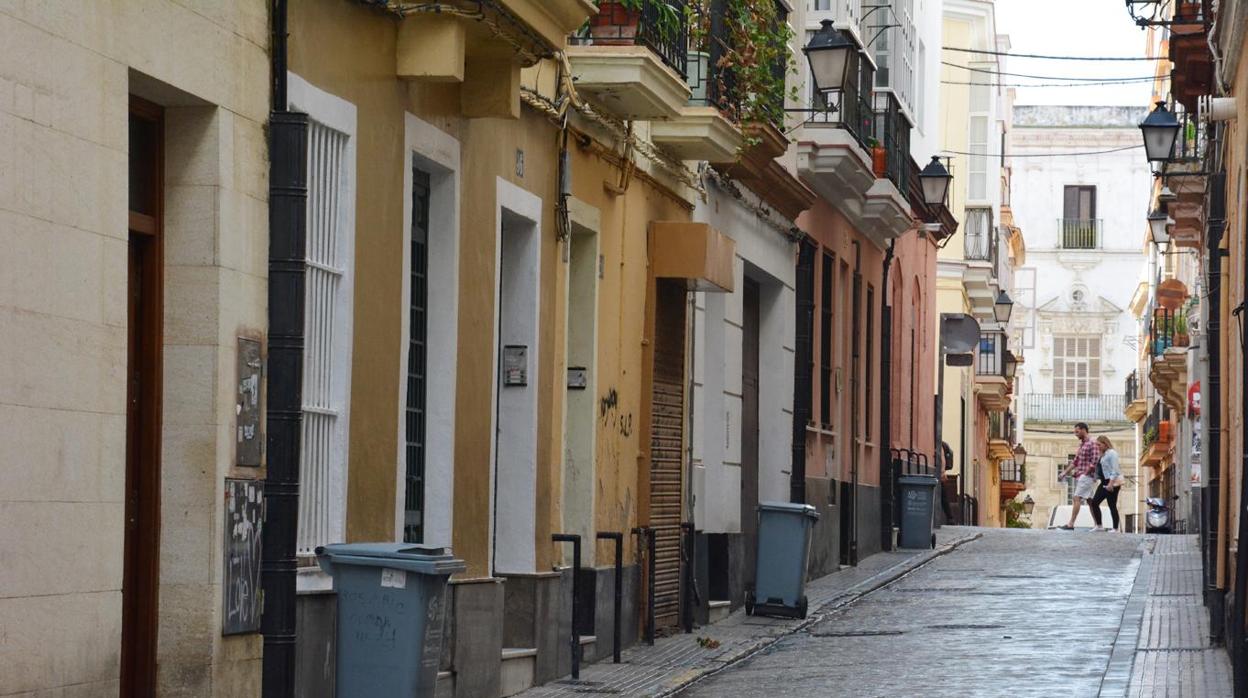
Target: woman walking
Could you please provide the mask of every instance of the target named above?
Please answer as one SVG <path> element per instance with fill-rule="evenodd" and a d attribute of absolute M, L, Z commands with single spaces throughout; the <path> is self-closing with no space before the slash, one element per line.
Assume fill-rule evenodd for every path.
<path fill-rule="evenodd" d="M 1117 501 L 1123 480 L 1119 464 L 1119 457 L 1111 441 L 1107 436 L 1101 435 L 1096 440 L 1100 455 L 1097 471 L 1099 482 L 1096 492 L 1089 503 L 1096 526 L 1092 531 L 1119 530 L 1119 516 Z M 1109 504 L 1113 528 L 1108 530 L 1102 526 L 1102 514 L 1099 506 L 1103 501 Z"/>

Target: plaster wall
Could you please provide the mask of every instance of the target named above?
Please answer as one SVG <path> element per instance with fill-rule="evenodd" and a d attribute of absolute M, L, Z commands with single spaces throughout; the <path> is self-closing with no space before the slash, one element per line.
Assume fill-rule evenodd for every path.
<path fill-rule="evenodd" d="M 469 563 L 464 578 L 487 576 L 492 525 L 492 421 L 497 364 L 495 332 L 499 178 L 544 202 L 553 201 L 557 187 L 555 158 L 555 127 L 539 115 L 525 110 L 518 119 L 465 119 L 460 114 L 460 84 L 404 82 L 394 78 L 398 20 L 386 12 L 331 0 L 308 0 L 290 8 L 290 68 L 312 84 L 355 105 L 359 120 L 356 258 L 356 274 L 351 406 L 352 424 L 348 463 L 347 540 L 396 540 L 400 497 L 397 455 L 403 428 L 396 410 L 403 396 L 399 369 L 407 339 L 398 309 L 404 307 L 412 151 L 407 145 L 410 117 L 442 134 L 437 140 L 458 143 L 457 319 L 440 325 L 439 333 L 454 332 L 457 356 L 454 374 L 454 415 L 443 415 L 438 424 L 453 425 L 453 442 L 442 447 L 454 469 L 431 462 L 430 495 L 454 498 L 451 506 L 432 510 L 433 534 L 449 538 L 454 553 Z M 546 381 L 536 386 L 536 423 L 532 448 L 534 501 L 533 552 L 536 567 L 548 567 L 556 554 L 548 535 L 561 526 L 557 502 L 561 487 L 557 454 L 562 450 L 563 386 Z M 537 336 L 548 337 L 530 357 L 532 376 L 562 375 L 564 296 L 561 290 L 566 274 L 550 216 L 542 216 L 537 232 L 540 288 L 536 310 Z M 524 152 L 525 169 L 516 168 L 517 152 Z M 360 75 L 382 76 L 372 80 L 359 80 Z"/>
<path fill-rule="evenodd" d="M 938 317 L 937 306 L 936 261 L 938 251 L 932 238 L 920 236 L 915 230 L 897 240 L 889 283 L 889 300 L 892 307 L 892 353 L 891 448 L 906 448 L 932 457 L 934 453 L 934 396 Z"/>
<path fill-rule="evenodd" d="M 693 357 L 694 380 L 692 433 L 694 514 L 699 530 L 709 533 L 741 533 L 740 495 L 741 491 L 742 325 L 744 279 L 748 277 L 760 283 L 759 420 L 759 501 L 787 501 L 791 466 L 790 440 L 792 421 L 794 286 L 795 266 L 793 244 L 722 190 L 712 185 L 710 200 L 694 209 L 693 220 L 707 223 L 736 242 L 734 293 L 696 293 Z"/>
<path fill-rule="evenodd" d="M 0 10 L 0 61 L 7 67 L 0 81 L 0 314 L 0 480 L 1 558 L 22 561 L 0 572 L 0 626 L 24 630 L 7 633 L 0 666 L 6 692 L 117 694 L 119 676 L 126 428 L 128 99 L 135 92 L 166 107 L 164 378 L 158 682 L 161 692 L 229 696 L 258 691 L 259 636 L 220 637 L 223 478 L 228 475 L 260 476 L 263 470 L 233 468 L 236 337 L 265 338 L 267 251 L 267 164 L 263 129 L 268 110 L 268 18 L 264 5 L 228 1 L 197 11 L 174 2 L 124 2 L 99 4 L 18 3 Z"/>

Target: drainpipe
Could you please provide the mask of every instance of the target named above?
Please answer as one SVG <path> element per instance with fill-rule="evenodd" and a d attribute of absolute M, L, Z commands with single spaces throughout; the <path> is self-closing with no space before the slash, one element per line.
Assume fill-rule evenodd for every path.
<path fill-rule="evenodd" d="M 1206 530 L 1202 532 L 1206 539 L 1205 554 L 1205 585 L 1204 600 L 1209 609 L 1211 639 L 1220 643 L 1224 638 L 1224 595 L 1218 588 L 1217 560 L 1220 534 L 1222 530 L 1220 501 L 1221 477 L 1220 468 L 1222 419 L 1220 346 L 1222 340 L 1221 317 L 1221 252 L 1220 245 L 1225 225 L 1225 174 L 1213 176 L 1211 183 L 1210 219 L 1208 223 L 1205 291 L 1208 303 L 1201 303 L 1206 317 L 1204 346 L 1207 356 L 1207 381 L 1202 387 L 1201 407 L 1206 436 L 1203 442 L 1202 458 L 1204 463 L 1204 503 Z"/>
<path fill-rule="evenodd" d="M 853 310 L 853 337 L 851 337 L 851 405 L 852 409 L 851 460 L 850 526 L 849 555 L 850 564 L 856 566 L 858 562 L 858 542 L 859 474 L 860 446 L 859 437 L 861 418 L 859 412 L 860 402 L 858 396 L 858 389 L 863 382 L 858 380 L 859 372 L 862 362 L 859 338 L 861 331 L 861 313 L 860 309 L 862 297 L 861 252 L 861 243 L 854 239 L 855 259 L 852 294 Z"/>
<path fill-rule="evenodd" d="M 1241 461 L 1239 498 L 1236 505 L 1238 509 L 1238 534 L 1233 605 L 1232 606 L 1235 637 L 1233 658 L 1235 695 L 1240 696 L 1248 695 L 1248 650 L 1245 646 L 1248 633 L 1248 618 L 1245 613 L 1248 597 L 1248 476 L 1248 419 L 1241 419 Z M 1241 357 L 1240 363 L 1241 395 L 1248 395 L 1248 346 L 1244 342 L 1244 329 L 1241 324 L 1240 331 Z M 1248 273 L 1242 281 L 1240 313 L 1244 312 L 1248 306 Z M 1248 246 L 1246 246 L 1244 262 L 1248 262 Z M 1246 320 L 1241 314 L 1241 323 Z"/>
<path fill-rule="evenodd" d="M 307 178 L 308 115 L 286 111 L 287 0 L 272 0 L 272 101 L 269 126 L 270 177 L 269 181 L 268 360 L 266 426 L 267 473 L 265 487 L 266 518 L 262 538 L 263 647 L 262 694 L 266 698 L 289 698 L 294 696 L 296 641 L 296 543 L 301 433 Z"/>
<path fill-rule="evenodd" d="M 814 268 L 816 247 L 807 236 L 798 241 L 798 258 L 796 274 L 795 362 L 793 420 L 791 448 L 791 468 L 790 497 L 792 503 L 806 504 L 806 427 L 811 418 L 812 402 L 814 286 Z"/>
<path fill-rule="evenodd" d="M 888 302 L 890 270 L 895 250 L 895 240 L 891 240 L 883 261 L 880 306 L 881 311 L 880 332 L 881 371 L 880 386 L 880 469 L 879 473 L 880 481 L 882 550 L 892 550 L 892 527 L 894 503 L 894 486 L 891 463 L 891 354 L 892 324 L 891 307 Z"/>

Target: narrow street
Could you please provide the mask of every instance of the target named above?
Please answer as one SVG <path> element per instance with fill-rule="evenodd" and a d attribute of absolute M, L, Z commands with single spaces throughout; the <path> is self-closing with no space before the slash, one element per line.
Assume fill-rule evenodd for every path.
<path fill-rule="evenodd" d="M 1230 668 L 1225 651 L 1209 646 L 1207 621 L 1200 600 L 1199 555 L 1195 536 L 1142 536 L 1075 532 L 985 529 L 981 536 L 740 662 L 695 684 L 681 695 L 706 697 L 748 695 L 958 696 L 1019 695 L 1054 696 L 1230 696 Z"/>

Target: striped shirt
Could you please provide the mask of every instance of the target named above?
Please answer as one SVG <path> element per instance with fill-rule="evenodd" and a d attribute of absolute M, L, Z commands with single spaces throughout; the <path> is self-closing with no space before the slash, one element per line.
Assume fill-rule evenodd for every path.
<path fill-rule="evenodd" d="M 1092 439 L 1088 438 L 1083 441 L 1078 450 L 1072 463 L 1072 475 L 1077 478 L 1086 475 L 1091 475 L 1095 468 L 1099 459 L 1097 448 Z"/>

